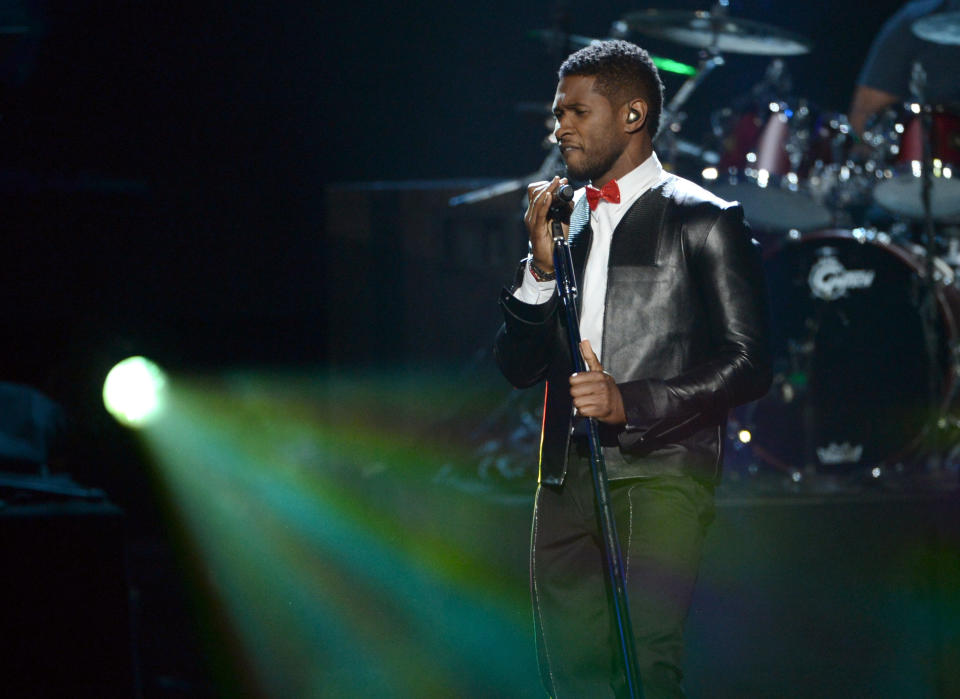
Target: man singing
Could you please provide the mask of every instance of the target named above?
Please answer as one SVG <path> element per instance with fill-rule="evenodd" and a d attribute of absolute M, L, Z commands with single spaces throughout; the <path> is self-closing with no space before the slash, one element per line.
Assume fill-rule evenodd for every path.
<path fill-rule="evenodd" d="M 690 182 L 664 172 L 651 145 L 660 121 L 664 87 L 647 52 L 625 41 L 605 41 L 575 52 L 561 65 L 554 103 L 555 135 L 571 177 L 591 184 L 577 193 L 567 232 L 580 290 L 582 353 L 590 371 L 574 374 L 554 277 L 553 244 L 547 212 L 563 179 L 530 184 L 526 217 L 531 253 L 519 270 L 514 288 L 501 294 L 504 323 L 495 341 L 495 356 L 506 378 L 521 389 L 546 380 L 539 478 L 531 536 L 531 587 L 541 679 L 553 698 L 622 696 L 625 684 L 611 614 L 595 510 L 584 416 L 598 419 L 623 559 L 641 681 L 647 698 L 682 696 L 682 631 L 700 561 L 706 529 L 713 517 L 713 489 L 719 478 L 726 416 L 731 407 L 761 397 L 770 385 L 765 290 L 759 258 L 739 205 L 721 200 Z"/>

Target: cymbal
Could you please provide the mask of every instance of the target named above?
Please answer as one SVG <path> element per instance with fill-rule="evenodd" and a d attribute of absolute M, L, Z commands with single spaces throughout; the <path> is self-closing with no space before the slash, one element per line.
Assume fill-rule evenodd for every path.
<path fill-rule="evenodd" d="M 813 43 L 801 36 L 774 26 L 755 21 L 716 15 L 706 11 L 694 11 L 650 9 L 628 14 L 621 20 L 614 23 L 614 33 L 621 35 L 631 32 L 662 39 L 697 48 L 712 49 L 722 53 L 733 53 L 775 56 L 801 55 L 810 52 Z"/>
<path fill-rule="evenodd" d="M 571 47 L 584 47 L 603 40 L 575 34 L 566 34 L 552 29 L 530 30 L 529 35 L 547 43 L 552 44 L 566 40 Z M 659 70 L 684 75 L 694 75 L 698 71 L 695 67 L 675 60 L 650 54 L 651 59 Z"/>
<path fill-rule="evenodd" d="M 930 15 L 916 20 L 912 25 L 912 32 L 921 39 L 944 45 L 960 45 L 960 11 L 953 11 Z"/>
<path fill-rule="evenodd" d="M 568 42 L 571 47 L 582 47 L 587 46 L 598 40 L 590 37 L 574 34 L 569 34 L 553 29 L 539 29 L 529 31 L 528 36 L 538 39 L 549 44 L 556 44 L 564 41 Z"/>

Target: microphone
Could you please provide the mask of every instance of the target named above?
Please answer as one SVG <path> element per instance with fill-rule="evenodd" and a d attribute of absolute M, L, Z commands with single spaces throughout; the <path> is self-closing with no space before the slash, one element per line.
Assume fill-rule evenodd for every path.
<path fill-rule="evenodd" d="M 573 199 L 575 189 L 569 184 L 563 184 L 555 193 L 554 198 L 547 215 L 547 220 L 552 221 L 559 221 L 563 223 L 569 223 L 571 208 L 569 204 Z"/>

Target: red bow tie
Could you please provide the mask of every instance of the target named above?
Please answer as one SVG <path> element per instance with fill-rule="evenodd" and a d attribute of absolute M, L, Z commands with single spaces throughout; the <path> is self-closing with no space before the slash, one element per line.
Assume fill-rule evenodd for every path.
<path fill-rule="evenodd" d="M 595 210 L 601 199 L 608 201 L 614 204 L 620 204 L 620 192 L 616 180 L 611 180 L 600 189 L 586 184 L 586 195 L 590 209 Z"/>

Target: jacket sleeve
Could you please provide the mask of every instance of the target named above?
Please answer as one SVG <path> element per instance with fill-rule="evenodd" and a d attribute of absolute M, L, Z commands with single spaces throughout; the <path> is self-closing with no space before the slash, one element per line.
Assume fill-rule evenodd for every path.
<path fill-rule="evenodd" d="M 731 206 L 722 210 L 701 240 L 691 240 L 691 270 L 698 288 L 714 351 L 707 359 L 679 375 L 664 379 L 644 379 L 619 383 L 628 423 L 619 437 L 622 449 L 649 449 L 657 444 L 678 439 L 708 424 L 717 424 L 731 408 L 763 396 L 769 388 L 772 377 L 768 339 L 768 313 L 765 282 L 757 244 L 752 240 L 740 206 Z"/>
<path fill-rule="evenodd" d="M 514 297 L 511 291 L 505 288 L 501 292 L 499 303 L 505 321 L 497 334 L 494 345 L 494 357 L 501 371 L 510 383 L 519 389 L 534 385 L 545 378 L 556 347 L 555 341 L 558 324 L 558 298 L 556 293 L 544 304 L 527 304 Z M 525 267 L 525 260 L 518 274 L 522 274 Z"/>

